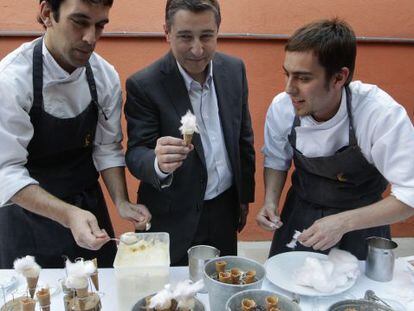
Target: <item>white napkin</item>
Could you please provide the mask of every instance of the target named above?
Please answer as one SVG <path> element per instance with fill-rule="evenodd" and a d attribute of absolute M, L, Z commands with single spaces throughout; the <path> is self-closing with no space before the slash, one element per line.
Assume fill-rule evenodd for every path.
<path fill-rule="evenodd" d="M 334 291 L 338 287 L 344 286 L 350 279 L 356 279 L 360 274 L 357 258 L 348 252 L 333 248 L 329 254 L 327 260 L 310 257 L 306 258 L 303 266 L 294 271 L 294 281 L 299 285 L 311 287 L 318 291 L 325 293 L 329 293 Z"/>

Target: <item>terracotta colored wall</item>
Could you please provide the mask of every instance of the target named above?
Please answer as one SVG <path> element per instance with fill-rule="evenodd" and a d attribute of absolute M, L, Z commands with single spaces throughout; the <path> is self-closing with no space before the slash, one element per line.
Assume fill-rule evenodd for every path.
<path fill-rule="evenodd" d="M 291 1 L 259 0 L 222 0 L 223 23 L 221 29 L 221 33 L 238 33 L 289 34 L 305 22 L 324 17 L 341 16 L 352 24 L 358 36 L 374 36 L 414 38 L 414 7 L 411 0 L 331 1 L 327 0 L 309 1 L 305 0 Z M 264 234 L 255 224 L 254 217 L 263 200 L 262 166 L 264 161 L 260 151 L 263 141 L 263 125 L 267 108 L 274 95 L 283 90 L 283 74 L 281 68 L 284 55 L 283 49 L 284 41 L 270 40 L 252 40 L 220 39 L 219 50 L 242 58 L 246 63 L 250 89 L 250 107 L 255 134 L 255 145 L 257 153 L 257 180 L 256 203 L 252 205 L 247 229 L 241 235 L 242 240 L 257 240 L 270 238 L 270 234 Z M 414 44 L 375 44 L 359 43 L 355 78 L 378 85 L 387 91 L 406 108 L 410 116 L 414 119 L 414 87 Z M 97 51 L 116 67 L 120 74 L 123 86 L 127 77 L 137 70 L 144 67 L 168 51 L 168 46 L 161 38 L 103 38 L 98 46 Z M 106 31 L 145 32 L 162 32 L 164 0 L 116 0 L 111 15 L 111 24 Z M 37 4 L 35 0 L 16 1 L 0 0 L 0 7 L 4 17 L 0 22 L 0 58 L 23 42 L 33 39 L 29 37 L 1 37 L 1 31 L 37 31 L 42 29 L 34 21 Z M 130 225 L 119 218 L 112 206 L 111 214 L 118 233 L 131 229 Z M 414 235 L 413 224 L 408 221 L 397 227 L 393 234 L 404 235 Z M 135 200 L 136 196 L 137 181 L 129 175 L 128 182 L 131 197 Z"/>

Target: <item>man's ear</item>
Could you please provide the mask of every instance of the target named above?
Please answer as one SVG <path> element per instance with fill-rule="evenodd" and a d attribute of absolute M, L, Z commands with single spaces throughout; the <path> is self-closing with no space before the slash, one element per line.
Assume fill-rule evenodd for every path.
<path fill-rule="evenodd" d="M 346 83 L 349 76 L 350 72 L 349 68 L 345 67 L 342 67 L 340 71 L 335 74 L 334 75 L 334 86 L 337 87 L 338 87 L 338 89 L 342 88 L 345 84 Z"/>
<path fill-rule="evenodd" d="M 170 42 L 170 33 L 168 29 L 168 27 L 165 23 L 163 26 L 165 37 L 167 42 Z"/>
<path fill-rule="evenodd" d="M 52 12 L 50 7 L 47 3 L 46 1 L 42 1 L 40 5 L 40 13 L 39 15 L 45 26 L 46 27 L 51 27 L 52 25 L 52 19 L 53 17 Z"/>

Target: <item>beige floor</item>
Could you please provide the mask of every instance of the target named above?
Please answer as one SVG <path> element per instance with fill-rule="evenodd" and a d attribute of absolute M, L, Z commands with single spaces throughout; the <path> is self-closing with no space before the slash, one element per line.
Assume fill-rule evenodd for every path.
<path fill-rule="evenodd" d="M 242 241 L 238 243 L 238 255 L 241 256 L 253 259 L 259 262 L 263 263 L 266 261 L 270 247 L 270 241 L 245 242 Z M 397 257 L 407 256 L 414 255 L 414 238 L 394 238 L 393 240 L 398 244 L 398 248 L 395 251 Z"/>

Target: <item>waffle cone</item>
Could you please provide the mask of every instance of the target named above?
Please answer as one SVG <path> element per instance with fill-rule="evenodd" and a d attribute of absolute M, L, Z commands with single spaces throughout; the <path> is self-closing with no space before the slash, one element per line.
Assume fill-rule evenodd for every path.
<path fill-rule="evenodd" d="M 20 301 L 21 309 L 23 311 L 35 311 L 35 307 L 36 303 L 32 298 L 25 298 Z"/>
<path fill-rule="evenodd" d="M 76 293 L 77 297 L 82 299 L 83 298 L 87 298 L 89 293 L 88 292 L 88 287 L 84 287 L 86 288 L 76 289 Z"/>
<path fill-rule="evenodd" d="M 193 133 L 191 134 L 184 134 L 183 137 L 184 141 L 187 146 L 191 144 L 192 139 L 193 135 Z"/>
<path fill-rule="evenodd" d="M 27 277 L 26 280 L 27 280 L 27 284 L 31 298 L 33 298 L 36 290 L 37 282 L 38 284 L 38 278 L 40 277 Z"/>
<path fill-rule="evenodd" d="M 98 290 L 99 292 L 99 280 L 98 269 L 97 259 L 96 258 L 92 259 L 92 261 L 94 263 L 96 270 L 96 272 L 90 276 L 91 280 L 97 292 Z"/>
<path fill-rule="evenodd" d="M 42 311 L 50 311 L 50 292 L 48 288 L 42 288 L 41 290 L 36 293 L 39 303 L 41 307 Z"/>
<path fill-rule="evenodd" d="M 88 291 L 88 287 L 87 287 L 80 289 L 76 289 L 77 298 L 78 298 L 79 309 L 81 310 L 85 310 L 86 305 L 88 296 L 89 295 Z"/>

